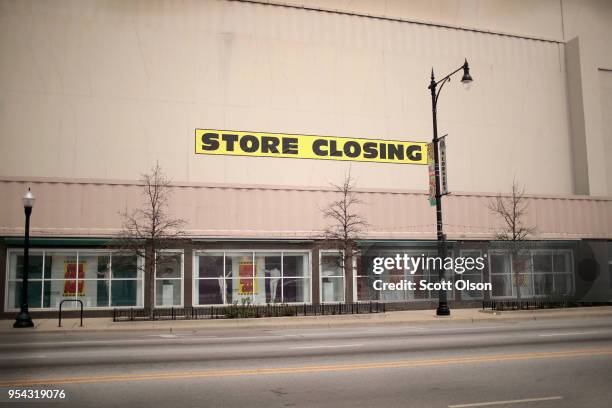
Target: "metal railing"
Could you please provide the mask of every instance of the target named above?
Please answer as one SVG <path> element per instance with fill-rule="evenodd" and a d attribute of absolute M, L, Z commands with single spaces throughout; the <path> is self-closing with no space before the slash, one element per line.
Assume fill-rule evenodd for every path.
<path fill-rule="evenodd" d="M 198 319 L 221 319 L 244 318 L 279 317 L 288 316 L 308 316 L 383 313 L 386 311 L 386 303 L 380 302 L 360 302 L 358 303 L 342 303 L 311 305 L 305 304 L 234 305 L 218 306 L 173 308 L 156 308 L 152 310 L 148 308 L 113 309 L 113 321 L 161 320 Z"/>
<path fill-rule="evenodd" d="M 77 299 L 63 299 L 60 303 L 59 307 L 58 322 L 58 327 L 61 327 L 62 311 L 62 306 L 64 302 L 73 301 L 78 302 L 80 305 L 80 327 L 83 327 L 83 303 L 81 300 Z"/>
<path fill-rule="evenodd" d="M 524 299 L 520 300 L 491 300 L 483 301 L 482 306 L 483 310 L 488 309 L 498 311 L 521 310 L 546 309 L 555 308 L 564 308 L 582 306 L 578 303 L 568 299 Z"/>

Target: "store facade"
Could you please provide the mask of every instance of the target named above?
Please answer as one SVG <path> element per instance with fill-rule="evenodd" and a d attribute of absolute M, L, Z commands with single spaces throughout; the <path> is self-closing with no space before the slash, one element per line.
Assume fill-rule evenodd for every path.
<path fill-rule="evenodd" d="M 373 0 L 327 5 L 315 0 L 260 1 L 132 2 L 120 6 L 105 1 L 44 3 L 26 0 L 1 6 L 0 114 L 0 305 L 3 318 L 13 318 L 20 302 L 24 225 L 21 197 L 29 187 L 37 199 L 31 219 L 29 306 L 35 315 L 55 316 L 62 299 L 81 299 L 88 314 L 109 316 L 115 308 L 182 308 L 237 304 L 327 304 L 375 301 L 426 309 L 437 303 L 437 290 L 376 290 L 375 284 L 439 280 L 431 268 L 395 269 L 375 274 L 374 258 L 405 254 L 416 257 L 437 255 L 435 211 L 428 199 L 427 145 L 432 135 L 429 83 L 433 68 L 436 79 L 469 61 L 473 84 L 467 93 L 454 79 L 443 88 L 438 106 L 438 133 L 445 136 L 449 195 L 442 197 L 444 230 L 450 257 L 483 257 L 482 271 L 448 272 L 447 280 L 492 284 L 449 291 L 450 308 L 476 306 L 489 299 L 564 298 L 587 302 L 612 301 L 612 121 L 612 69 L 610 4 L 594 1 L 583 7 L 575 2 L 536 1 L 528 7 L 518 2 L 454 2 L 448 13 L 429 3 L 416 6 Z M 167 248 L 167 261 L 159 263 L 153 277 L 143 273 L 143 260 L 116 251 L 109 243 L 122 229 L 121 211 L 143 208 L 141 176 L 158 162 L 171 181 L 168 215 L 185 220 L 185 238 Z M 359 239 L 360 254 L 347 276 L 338 265 L 338 251 L 322 238 L 329 222 L 321 211 L 338 198 L 330 184 L 340 184 L 349 170 L 356 183 L 355 193 L 363 203 L 357 210 L 369 224 Z M 528 210 L 523 221 L 534 230 L 519 257 L 495 239 L 504 223 L 487 208 L 493 199 L 510 194 L 513 180 L 525 188 Z"/>
<path fill-rule="evenodd" d="M 346 277 L 339 266 L 340 254 L 328 249 L 320 249 L 316 243 L 285 243 L 285 249 L 274 249 L 270 243 L 251 242 L 250 246 L 228 242 L 221 246 L 195 242 L 172 261 L 159 265 L 153 280 L 145 278 L 136 258 L 103 249 L 34 248 L 31 252 L 30 264 L 29 305 L 33 312 L 56 312 L 62 299 L 77 299 L 82 301 L 86 310 L 108 312 L 115 308 L 145 308 L 145 288 L 148 283 L 155 286 L 153 304 L 157 308 L 235 305 L 296 304 L 324 304 L 343 303 L 348 299 L 357 302 L 413 303 L 408 308 L 428 308 L 438 298 L 438 290 L 419 289 L 419 281 L 438 282 L 437 271 L 428 268 L 392 270 L 379 274 L 373 272 L 372 262 L 374 258 L 407 254 L 411 256 L 436 255 L 436 249 L 432 242 L 405 241 L 401 242 L 364 242 L 362 255 L 356 259 L 352 276 Z M 496 241 L 449 242 L 451 256 L 485 257 L 485 269 L 458 274 L 447 271 L 446 279 L 452 281 L 464 280 L 475 287 L 464 286 L 446 292 L 453 307 L 475 307 L 485 300 L 550 299 L 594 303 L 610 303 L 609 290 L 599 287 L 607 282 L 606 270 L 599 273 L 588 270 L 590 263 L 576 260 L 584 252 L 585 244 L 576 241 L 532 242 L 518 259 Z M 4 311 L 10 314 L 19 310 L 23 261 L 22 248 L 7 247 Z M 415 282 L 417 290 L 380 290 L 380 283 L 407 282 Z M 491 282 L 490 286 L 483 289 L 480 284 Z M 351 288 L 347 288 L 347 278 L 352 280 Z M 191 259 L 185 263 L 185 254 Z"/>
<path fill-rule="evenodd" d="M 107 316 L 115 309 L 145 308 L 180 308 L 251 304 L 328 304 L 358 302 L 386 302 L 404 308 L 431 308 L 437 301 L 438 291 L 433 289 L 399 290 L 379 290 L 380 283 L 418 282 L 439 282 L 435 267 L 392 269 L 374 273 L 374 258 L 401 255 L 412 257 L 436 257 L 436 240 L 420 238 L 431 234 L 431 224 L 417 224 L 434 217 L 425 192 L 403 192 L 359 191 L 358 195 L 368 203 L 361 214 L 375 220 L 381 231 L 367 230 L 359 243 L 360 255 L 353 260 L 353 269 L 346 277 L 341 267 L 341 254 L 319 235 L 326 222 L 319 209 L 336 195 L 332 189 L 301 190 L 301 217 L 289 222 L 281 217 L 267 221 L 267 228 L 278 231 L 288 226 L 296 229 L 282 231 L 282 237 L 249 236 L 228 223 L 222 237 L 215 231 L 208 232 L 208 236 L 186 237 L 164 251 L 167 260 L 157 265 L 154 277 L 144 276 L 143 260 L 112 249 L 111 237 L 56 237 L 65 221 L 33 212 L 41 229 L 49 232 L 47 236 L 35 236 L 31 241 L 29 304 L 35 315 L 55 315 L 62 299 L 80 299 L 89 314 Z M 552 200 L 548 198 L 528 197 L 534 221 L 542 230 L 551 231 L 546 239 L 528 240 L 518 256 L 502 242 L 488 238 L 490 229 L 501 225 L 492 214 L 471 211 L 476 196 L 458 195 L 445 198 L 447 217 L 448 256 L 455 258 L 483 258 L 483 270 L 447 271 L 444 279 L 454 282 L 467 281 L 473 285 L 446 291 L 451 307 L 477 307 L 487 300 L 562 299 L 578 302 L 609 303 L 612 286 L 610 272 L 612 244 L 605 238 L 611 200 L 582 198 Z M 246 193 L 240 189 L 209 187 L 173 186 L 173 199 L 180 201 L 183 194 L 223 195 L 214 198 L 227 202 L 242 203 L 243 208 L 221 207 L 202 221 L 203 229 L 213 219 L 229 219 L 227 214 L 243 211 L 257 215 L 257 205 L 279 214 L 285 205 L 280 196 L 288 194 L 287 190 L 251 188 L 248 201 L 226 199 L 225 195 Z M 16 236 L 3 238 L 1 251 L 4 255 L 3 317 L 11 318 L 19 307 L 23 256 L 23 238 Z M 95 220 L 81 206 L 84 200 L 74 200 L 71 208 L 61 209 L 82 228 L 94 231 L 119 222 L 118 215 L 109 208 L 98 207 Z M 77 194 L 84 186 L 79 183 L 29 181 L 43 201 L 60 187 Z M 551 210 L 565 212 L 564 206 L 584 209 L 582 223 L 564 223 L 549 214 Z M 124 196 L 119 201 L 138 200 L 141 185 L 122 186 Z M 397 238 L 389 238 L 399 224 L 411 225 Z M 27 183 L 10 181 L 10 188 L 15 194 Z M 381 219 L 379 208 L 399 208 Z M 494 196 L 477 198 L 483 209 Z M 154 299 L 147 298 L 149 284 L 154 286 Z M 241 225 L 247 231 L 257 231 L 256 226 Z M 580 239 L 588 227 L 591 235 Z M 66 203 L 56 202 L 58 212 Z M 57 214 L 55 209 L 47 207 L 49 214 Z M 117 192 L 116 185 L 106 185 L 110 189 Z M 467 207 L 468 213 L 456 214 Z M 245 222 L 234 217 L 238 225 Z M 402 207 L 413 209 L 402 213 Z M 191 213 L 184 205 L 184 214 Z"/>

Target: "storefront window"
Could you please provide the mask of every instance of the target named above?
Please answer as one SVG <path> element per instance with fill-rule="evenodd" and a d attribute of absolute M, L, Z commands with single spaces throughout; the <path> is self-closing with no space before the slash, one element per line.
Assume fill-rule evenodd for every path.
<path fill-rule="evenodd" d="M 517 255 L 511 256 L 509 251 L 494 251 L 489 254 L 490 260 L 492 291 L 492 297 L 516 297 L 527 298 L 547 296 L 568 296 L 574 294 L 574 282 L 571 251 L 564 249 L 524 249 Z"/>
<path fill-rule="evenodd" d="M 374 252 L 361 256 L 358 262 L 357 275 L 356 280 L 358 301 L 386 301 L 384 302 L 419 300 L 430 300 L 438 297 L 438 290 L 422 289 L 420 284 L 421 280 L 427 283 L 440 281 L 438 273 L 433 267 L 429 268 L 420 264 L 415 268 L 412 262 L 405 268 L 385 268 L 381 274 L 373 274 L 373 260 L 378 257 L 387 258 L 394 258 L 398 255 L 417 258 L 436 257 L 437 252 L 428 250 L 385 250 Z M 383 283 L 405 284 L 412 281 L 414 285 L 414 290 L 406 289 L 395 290 L 389 289 L 375 290 L 374 283 L 379 280 Z M 445 271 L 446 280 L 453 280 L 452 271 Z M 447 299 L 453 299 L 453 290 L 447 290 Z M 452 256 L 450 250 L 448 256 Z"/>
<path fill-rule="evenodd" d="M 572 295 L 573 291 L 573 275 L 571 265 L 571 257 L 569 251 L 557 250 L 550 251 L 538 250 L 532 251 L 533 263 L 533 279 L 534 295 L 549 296 L 553 295 L 560 296 Z"/>
<path fill-rule="evenodd" d="M 513 289 L 509 254 L 503 251 L 494 251 L 489 253 L 489 266 L 492 289 L 492 297 L 511 297 L 513 294 Z"/>
<path fill-rule="evenodd" d="M 254 290 L 253 295 L 254 299 L 254 303 L 281 303 L 283 296 L 283 287 L 281 283 L 283 269 L 286 276 L 289 272 L 288 268 L 283 268 L 281 263 L 284 256 L 279 252 L 255 252 L 255 269 L 257 277 L 254 282 Z"/>
<path fill-rule="evenodd" d="M 28 295 L 29 307 L 35 309 L 57 309 L 63 299 L 77 299 L 82 301 L 85 308 L 106 308 L 114 306 L 142 306 L 142 273 L 138 270 L 136 257 L 114 255 L 109 251 L 33 250 L 30 253 L 30 267 Z M 19 250 L 10 250 L 9 255 L 7 307 L 18 309 L 21 300 L 21 277 L 23 266 L 23 252 Z M 76 307 L 76 303 L 70 302 L 65 305 L 66 309 Z"/>
<path fill-rule="evenodd" d="M 512 280 L 515 291 L 515 295 L 518 296 L 520 291 L 520 298 L 528 298 L 533 296 L 533 276 L 531 275 L 533 268 L 534 257 L 529 250 L 522 250 L 517 253 L 512 255 Z M 550 258 L 550 254 L 546 257 Z"/>
<path fill-rule="evenodd" d="M 254 258 L 252 252 L 245 252 L 241 253 L 226 253 L 225 268 L 227 278 L 231 278 L 233 291 L 229 293 L 228 303 L 249 304 L 253 304 L 253 296 L 258 294 L 259 288 L 255 287 L 256 283 L 254 280 Z"/>
<path fill-rule="evenodd" d="M 9 286 L 8 288 L 9 292 L 8 307 L 11 308 L 16 309 L 20 308 L 21 301 L 22 297 L 22 281 L 13 281 L 9 282 Z M 40 308 L 41 302 L 41 297 L 40 297 L 42 282 L 40 281 L 34 281 L 29 281 L 28 302 L 29 308 Z"/>
<path fill-rule="evenodd" d="M 137 279 L 139 274 L 139 270 L 137 266 L 137 262 L 136 257 L 132 256 L 122 255 L 114 255 L 113 258 L 112 279 Z"/>
<path fill-rule="evenodd" d="M 321 282 L 320 283 L 321 303 L 339 302 L 344 302 L 344 274 L 342 262 L 342 254 L 335 251 L 321 251 L 320 256 L 320 265 L 319 269 Z"/>
<path fill-rule="evenodd" d="M 155 302 L 156 306 L 162 306 L 169 307 L 182 305 L 183 281 L 183 256 L 182 252 L 163 252 L 158 254 L 155 269 Z"/>
<path fill-rule="evenodd" d="M 612 241 L 609 241 L 608 244 L 608 265 L 609 281 L 609 285 L 612 290 Z"/>
<path fill-rule="evenodd" d="M 199 261 L 199 267 L 195 267 L 195 286 L 196 296 L 195 303 L 211 305 L 212 304 L 225 304 L 224 256 L 223 251 L 219 253 L 207 253 L 206 256 L 196 256 L 196 261 Z"/>
<path fill-rule="evenodd" d="M 310 293 L 309 280 L 305 279 L 291 278 L 283 278 L 283 301 L 286 303 L 305 303 L 310 302 L 309 293 Z"/>
<path fill-rule="evenodd" d="M 137 294 L 140 292 L 139 281 L 131 280 L 112 280 L 111 283 L 111 289 L 112 297 L 111 306 L 137 306 Z"/>
<path fill-rule="evenodd" d="M 9 280 L 21 280 L 23 276 L 24 258 L 22 254 L 12 254 L 10 259 L 9 272 Z M 40 254 L 34 254 L 30 251 L 29 268 L 29 272 L 28 276 L 30 280 L 40 280 L 42 276 L 43 264 L 43 256 Z"/>
<path fill-rule="evenodd" d="M 483 282 L 483 271 L 476 268 L 469 270 L 466 269 L 461 275 L 456 277 L 456 279 L 460 279 L 471 282 L 469 284 L 478 284 Z M 482 290 L 473 290 L 466 288 L 461 291 L 461 300 L 473 300 L 482 299 L 483 295 Z M 460 256 L 466 258 L 476 259 L 482 256 L 481 251 L 477 250 L 460 250 Z"/>
<path fill-rule="evenodd" d="M 194 264 L 196 272 L 194 279 L 195 296 L 194 303 L 201 305 L 224 304 L 259 304 L 282 303 L 310 303 L 310 274 L 309 257 L 307 252 L 227 251 L 229 252 L 205 252 L 196 254 Z"/>
<path fill-rule="evenodd" d="M 379 300 L 380 295 L 379 291 L 374 290 L 373 284 L 376 279 L 380 279 L 379 276 L 373 273 L 373 260 L 374 256 L 364 255 L 357 259 L 356 284 L 357 301 L 374 301 Z"/>
<path fill-rule="evenodd" d="M 111 292 L 110 301 L 111 306 L 142 306 L 143 285 L 142 272 L 138 265 L 138 261 L 135 256 L 121 255 L 111 255 Z"/>

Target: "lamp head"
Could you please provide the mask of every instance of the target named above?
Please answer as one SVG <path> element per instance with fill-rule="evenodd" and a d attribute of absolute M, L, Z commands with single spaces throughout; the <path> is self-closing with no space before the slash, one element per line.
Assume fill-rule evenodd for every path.
<path fill-rule="evenodd" d="M 461 80 L 461 82 L 464 86 L 464 88 L 468 89 L 470 88 L 473 81 L 473 80 L 469 72 L 469 66 L 466 58 L 463 67 L 463 76 Z"/>
<path fill-rule="evenodd" d="M 35 200 L 35 198 L 33 194 L 31 192 L 29 187 L 28 190 L 24 195 L 22 199 L 24 207 L 25 208 L 32 208 L 34 204 Z"/>

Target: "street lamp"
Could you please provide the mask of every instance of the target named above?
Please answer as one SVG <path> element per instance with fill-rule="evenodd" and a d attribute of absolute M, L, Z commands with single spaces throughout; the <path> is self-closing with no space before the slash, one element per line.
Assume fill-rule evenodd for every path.
<path fill-rule="evenodd" d="M 461 81 L 465 88 L 469 89 L 473 80 L 470 74 L 467 60 L 466 58 L 464 64 L 457 69 L 438 81 L 435 81 L 433 67 L 432 70 L 430 84 L 428 88 L 431 92 L 432 102 L 433 126 L 433 138 L 432 143 L 434 150 L 435 184 L 436 211 L 437 225 L 437 235 L 438 255 L 442 260 L 442 265 L 446 256 L 446 243 L 443 228 L 441 198 L 439 153 L 437 125 L 437 103 L 440 92 L 445 83 L 450 81 L 451 76 L 463 69 L 463 75 Z M 446 316 L 450 315 L 450 311 L 447 300 L 446 291 L 443 287 L 439 292 L 439 303 L 436 311 L 436 315 L 441 316 Z M 439 280 L 442 281 L 444 273 L 444 267 L 442 266 L 439 273 Z"/>
<path fill-rule="evenodd" d="M 29 233 L 30 217 L 35 200 L 35 199 L 29 188 L 22 199 L 26 218 L 25 223 L 24 257 L 22 276 L 22 291 L 21 308 L 19 313 L 13 326 L 15 328 L 21 328 L 32 327 L 34 326 L 28 310 L 28 286 L 29 264 Z"/>

